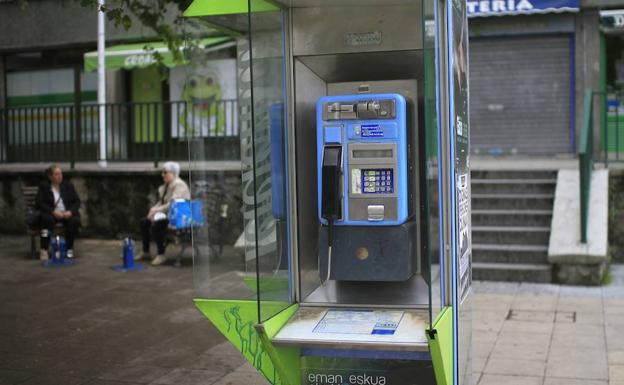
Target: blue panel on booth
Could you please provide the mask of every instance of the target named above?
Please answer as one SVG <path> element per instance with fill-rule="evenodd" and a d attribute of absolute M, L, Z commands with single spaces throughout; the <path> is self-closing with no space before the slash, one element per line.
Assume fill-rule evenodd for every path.
<path fill-rule="evenodd" d="M 342 142 L 342 127 L 340 126 L 325 126 L 324 129 L 324 142 L 327 144 L 341 144 Z"/>

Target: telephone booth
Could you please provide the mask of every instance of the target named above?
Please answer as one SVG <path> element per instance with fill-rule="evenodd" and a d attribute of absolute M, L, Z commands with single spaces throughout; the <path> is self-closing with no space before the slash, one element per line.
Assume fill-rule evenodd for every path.
<path fill-rule="evenodd" d="M 465 1 L 450 0 L 195 0 L 185 13 L 200 28 L 213 28 L 236 38 L 236 97 L 240 148 L 240 169 L 214 178 L 214 166 L 205 161 L 206 143 L 190 140 L 191 181 L 211 180 L 211 187 L 192 182 L 195 197 L 222 188 L 223 207 L 241 220 L 238 227 L 223 221 L 194 230 L 194 299 L 198 308 L 271 384 L 306 385 L 352 384 L 397 385 L 471 385 L 471 259 L 467 33 Z M 215 253 L 214 227 L 233 234 L 219 236 L 223 247 Z"/>

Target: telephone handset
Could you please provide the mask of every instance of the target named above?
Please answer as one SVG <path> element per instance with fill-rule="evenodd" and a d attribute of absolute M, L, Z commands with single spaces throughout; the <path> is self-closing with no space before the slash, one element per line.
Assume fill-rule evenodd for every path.
<path fill-rule="evenodd" d="M 342 217 L 342 185 L 341 181 L 342 175 L 342 146 L 324 146 L 322 165 L 322 179 L 321 216 L 328 222 L 328 268 L 325 281 L 329 280 L 331 275 L 331 258 L 333 242 L 334 226 L 334 222 Z"/>
<path fill-rule="evenodd" d="M 342 171 L 342 147 L 338 146 L 326 146 L 323 153 L 322 168 L 322 209 L 321 211 L 322 217 L 328 221 L 334 221 L 342 218 L 342 185 L 341 181 Z"/>

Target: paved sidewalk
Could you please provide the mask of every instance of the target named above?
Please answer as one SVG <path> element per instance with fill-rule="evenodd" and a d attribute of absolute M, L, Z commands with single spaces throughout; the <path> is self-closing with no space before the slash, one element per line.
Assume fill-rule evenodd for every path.
<path fill-rule="evenodd" d="M 613 283 L 601 288 L 577 287 L 537 284 L 523 284 L 480 282 L 474 284 L 475 294 L 473 320 L 474 359 L 473 364 L 475 379 L 481 385 L 624 385 L 624 265 L 612 266 Z"/>
<path fill-rule="evenodd" d="M 29 242 L 27 238 L 0 236 L 0 385 L 124 385 L 141 384 L 164 385 L 267 385 L 266 381 L 257 374 L 192 305 L 192 271 L 189 258 L 181 269 L 170 266 L 149 268 L 138 274 L 112 272 L 110 266 L 119 263 L 120 245 L 118 241 L 80 240 L 75 250 L 81 255 L 75 267 L 59 270 L 43 269 L 37 261 L 26 259 Z M 624 385 L 624 265 L 613 269 L 614 283 L 604 288 L 590 288 L 500 283 L 475 282 L 474 341 L 475 384 L 546 385 Z"/>

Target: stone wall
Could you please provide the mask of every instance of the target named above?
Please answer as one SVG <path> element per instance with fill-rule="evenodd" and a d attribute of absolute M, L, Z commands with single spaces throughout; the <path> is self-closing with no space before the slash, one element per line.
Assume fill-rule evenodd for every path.
<path fill-rule="evenodd" d="M 151 173 L 64 171 L 64 176 L 73 183 L 82 201 L 81 215 L 82 221 L 81 235 L 102 238 L 120 238 L 127 235 L 138 236 L 139 220 L 145 216 L 149 208 L 157 199 L 157 187 L 163 182 L 157 171 Z M 233 244 L 242 232 L 241 193 L 241 184 L 240 173 L 230 172 L 210 172 L 202 174 L 201 178 L 194 178 L 194 184 L 201 183 L 208 192 L 219 191 L 205 200 L 204 207 L 213 213 L 217 211 L 211 206 L 227 204 L 227 219 L 222 225 L 227 227 L 220 232 L 225 238 L 226 244 Z M 25 218 L 26 206 L 21 192 L 23 186 L 37 186 L 43 178 L 43 173 L 26 172 L 12 173 L 0 173 L 0 233 L 25 234 Z M 209 224 L 217 218 L 207 218 Z"/>

